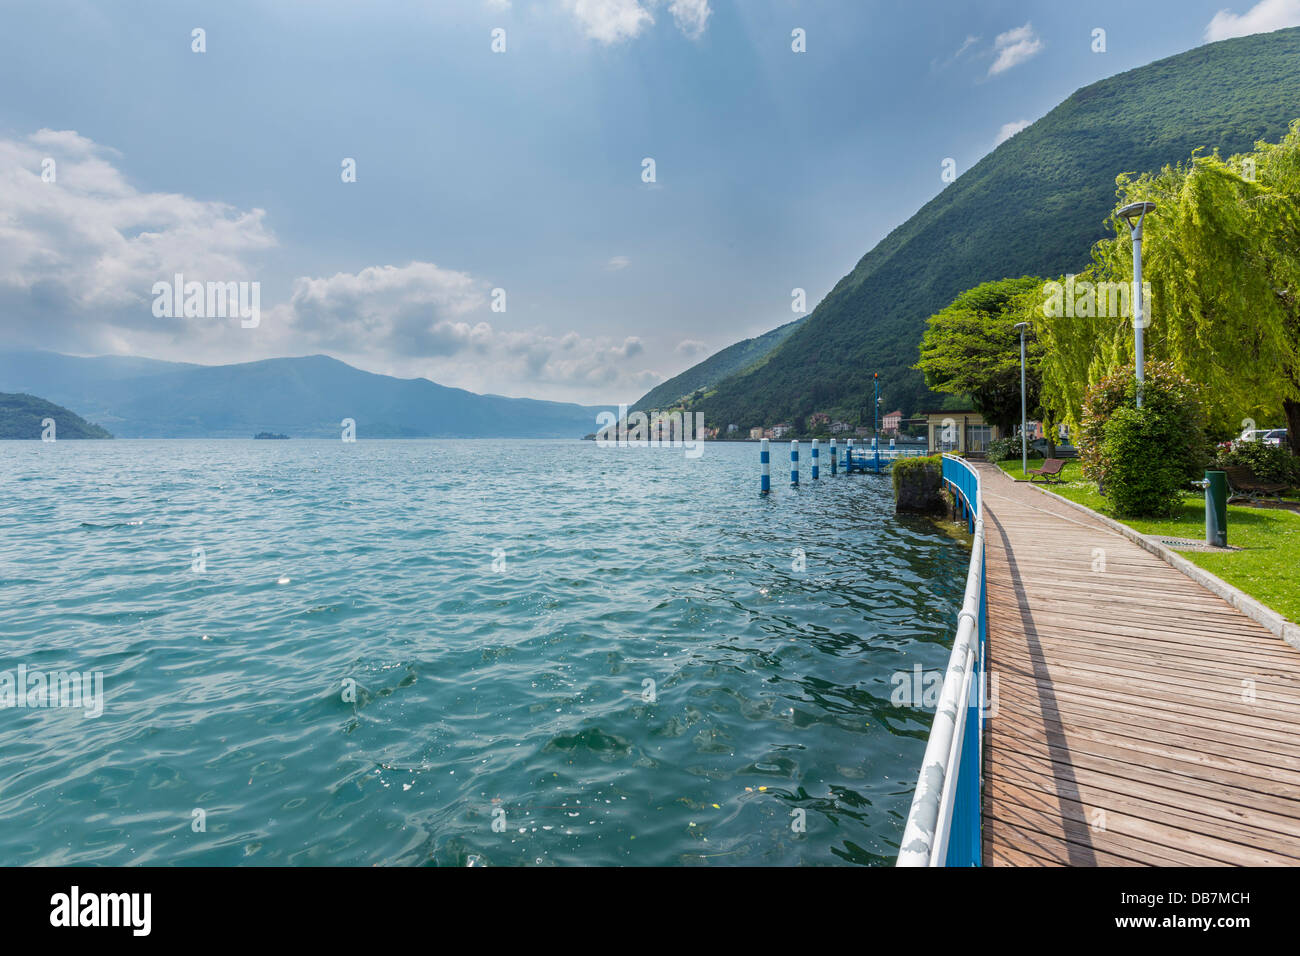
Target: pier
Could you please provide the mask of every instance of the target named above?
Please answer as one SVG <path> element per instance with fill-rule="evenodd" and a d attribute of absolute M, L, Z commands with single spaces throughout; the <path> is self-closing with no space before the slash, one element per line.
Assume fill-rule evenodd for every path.
<path fill-rule="evenodd" d="M 900 865 L 1280 865 L 1300 863 L 1300 652 L 1177 569 L 1082 511 L 1011 478 L 994 466 L 944 456 L 945 481 L 968 512 L 976 537 L 967 595 L 899 857 Z"/>

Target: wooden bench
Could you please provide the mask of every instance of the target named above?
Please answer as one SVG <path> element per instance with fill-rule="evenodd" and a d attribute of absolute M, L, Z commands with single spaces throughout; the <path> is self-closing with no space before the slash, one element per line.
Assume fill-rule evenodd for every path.
<path fill-rule="evenodd" d="M 1064 480 L 1059 476 L 1065 464 L 1065 459 L 1046 458 L 1041 468 L 1028 469 L 1029 481 L 1032 482 L 1041 477 L 1045 483 L 1059 482 Z"/>
<path fill-rule="evenodd" d="M 1289 488 L 1286 483 L 1268 482 L 1258 480 L 1249 466 L 1224 466 L 1231 494 L 1229 498 L 1256 498 L 1264 496 L 1270 496 L 1281 499 L 1281 493 Z"/>

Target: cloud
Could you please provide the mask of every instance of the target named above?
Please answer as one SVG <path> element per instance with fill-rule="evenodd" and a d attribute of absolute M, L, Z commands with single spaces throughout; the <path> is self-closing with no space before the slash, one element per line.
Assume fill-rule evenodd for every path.
<path fill-rule="evenodd" d="M 496 324 L 514 322 L 516 301 L 507 297 L 505 313 L 492 312 L 494 284 L 468 272 L 421 261 L 366 266 L 357 271 L 294 278 L 277 302 L 263 289 L 260 323 L 255 329 L 221 318 L 161 318 L 153 315 L 153 284 L 182 272 L 188 282 L 263 282 L 261 258 L 278 245 L 263 212 L 171 193 L 149 192 L 132 185 L 118 166 L 118 153 L 71 131 L 42 130 L 25 138 L 0 139 L 0 343 L 82 354 L 126 354 L 213 363 L 325 352 L 367 370 L 407 377 L 423 376 L 443 384 L 479 391 L 592 403 L 635 399 L 681 365 L 668 341 L 649 343 L 638 337 L 514 328 Z M 54 159 L 54 182 L 42 181 L 42 161 Z"/>
<path fill-rule="evenodd" d="M 1279 29 L 1300 25 L 1300 0 L 1261 0 L 1240 16 L 1227 9 L 1219 10 L 1206 27 L 1204 36 L 1207 42 L 1211 42 L 1253 34 L 1271 32 Z"/>
<path fill-rule="evenodd" d="M 688 358 L 705 353 L 709 352 L 709 346 L 703 341 L 692 339 L 683 339 L 676 347 L 674 351 L 678 354 Z"/>
<path fill-rule="evenodd" d="M 610 271 L 618 271 L 627 268 L 630 264 L 630 260 L 627 256 L 618 255 L 609 259 L 606 265 L 606 269 Z"/>
<path fill-rule="evenodd" d="M 661 5 L 665 0 L 565 0 L 565 5 L 587 37 L 608 45 L 635 38 L 656 22 L 650 8 Z M 669 11 L 677 28 L 690 39 L 697 39 L 703 34 L 712 13 L 709 0 L 667 0 Z"/>
<path fill-rule="evenodd" d="M 996 55 L 994 63 L 990 66 L 989 76 L 999 74 L 1031 58 L 1041 50 L 1043 45 L 1028 21 L 1025 25 L 1005 32 L 996 37 L 993 51 Z"/>
<path fill-rule="evenodd" d="M 474 344 L 476 329 L 460 319 L 487 306 L 489 292 L 487 284 L 463 272 L 445 269 L 429 262 L 414 262 L 402 267 L 390 265 L 368 267 L 355 274 L 339 273 L 327 278 L 300 278 L 295 281 L 286 316 L 297 340 L 311 340 L 316 347 L 352 354 L 385 353 L 418 356 L 453 355 Z"/>
<path fill-rule="evenodd" d="M 1027 120 L 1018 120 L 1003 124 L 1000 129 L 994 146 L 995 148 L 1003 143 L 1024 129 L 1031 125 L 1031 121 Z"/>
<path fill-rule="evenodd" d="M 324 350 L 364 368 L 409 376 L 424 376 L 440 383 L 482 392 L 524 392 L 533 397 L 599 402 L 637 397 L 667 376 L 648 366 L 659 360 L 639 337 L 583 336 L 573 330 L 559 335 L 542 330 L 497 327 L 493 321 L 508 321 L 510 299 L 505 313 L 489 312 L 492 295 L 487 283 L 463 272 L 442 268 L 429 262 L 413 262 L 403 266 L 374 266 L 325 278 L 298 278 L 289 302 L 272 310 L 263 324 L 267 334 L 293 346 L 279 352 Z"/>
<path fill-rule="evenodd" d="M 584 31 L 585 35 L 602 43 L 611 44 L 638 36 L 644 28 L 654 23 L 653 15 L 636 0 L 566 0 L 566 5 Z"/>
<path fill-rule="evenodd" d="M 130 184 L 114 163 L 119 154 L 72 131 L 41 130 L 22 139 L 0 138 L 0 294 L 0 313 L 8 319 L 7 342 L 52 347 L 75 338 L 89 348 L 121 342 L 111 327 L 118 326 L 168 338 L 184 333 L 189 320 L 175 320 L 163 329 L 152 313 L 152 285 L 179 272 L 196 281 L 256 281 L 259 254 L 278 245 L 261 209 L 241 210 L 229 205 L 171 193 L 145 192 Z"/>
<path fill-rule="evenodd" d="M 708 0 L 671 0 L 669 8 L 675 23 L 684 35 L 692 39 L 697 39 L 704 33 L 711 11 Z"/>

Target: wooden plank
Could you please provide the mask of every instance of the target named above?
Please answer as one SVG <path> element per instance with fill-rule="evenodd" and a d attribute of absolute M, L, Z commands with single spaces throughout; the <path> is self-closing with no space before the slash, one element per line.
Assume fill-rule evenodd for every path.
<path fill-rule="evenodd" d="M 1230 605 L 1124 537 L 987 465 L 979 464 L 984 490 L 988 611 L 987 666 L 997 678 L 997 713 L 986 725 L 983 853 L 987 865 L 1293 865 L 1300 861 L 1300 654 Z M 1106 572 L 1092 572 L 1092 548 L 1105 549 Z M 1242 699 L 1246 680 L 1253 681 L 1254 699 Z M 1104 828 L 1089 815 L 1104 811 Z"/>

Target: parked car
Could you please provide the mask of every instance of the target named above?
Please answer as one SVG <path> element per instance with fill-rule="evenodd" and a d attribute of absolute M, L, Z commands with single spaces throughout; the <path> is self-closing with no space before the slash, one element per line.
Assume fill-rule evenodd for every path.
<path fill-rule="evenodd" d="M 1078 455 L 1077 448 L 1065 440 L 1058 440 L 1055 446 L 1055 458 L 1072 458 Z M 1048 441 L 1044 438 L 1038 438 L 1030 441 L 1029 446 L 1029 451 L 1032 456 L 1041 457 L 1047 457 L 1050 451 Z"/>
<path fill-rule="evenodd" d="M 1274 429 L 1269 430 L 1262 435 L 1262 441 L 1270 445 L 1281 445 L 1287 443 L 1287 428 Z"/>

